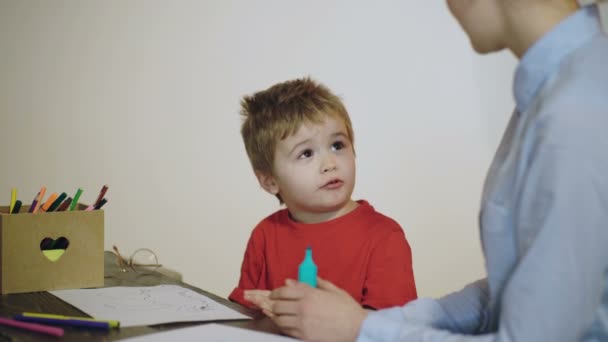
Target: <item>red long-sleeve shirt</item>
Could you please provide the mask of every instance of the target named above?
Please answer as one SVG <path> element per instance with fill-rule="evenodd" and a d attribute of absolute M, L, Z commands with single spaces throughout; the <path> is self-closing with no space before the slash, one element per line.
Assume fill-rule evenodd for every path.
<path fill-rule="evenodd" d="M 305 224 L 296 222 L 291 219 L 287 209 L 280 210 L 262 220 L 253 230 L 245 252 L 239 284 L 230 294 L 229 299 L 247 306 L 252 304 L 243 298 L 243 290 L 254 289 L 270 290 L 283 286 L 286 278 L 297 279 L 298 266 L 303 260 L 306 247 L 311 246 L 314 261 L 318 268 L 318 276 L 330 281 L 347 292 L 363 305 L 377 309 L 400 305 L 417 298 L 412 266 L 411 251 L 402 229 L 397 222 L 375 211 L 368 202 L 361 200 L 358 207 L 346 215 L 326 222 L 314 224 Z"/>

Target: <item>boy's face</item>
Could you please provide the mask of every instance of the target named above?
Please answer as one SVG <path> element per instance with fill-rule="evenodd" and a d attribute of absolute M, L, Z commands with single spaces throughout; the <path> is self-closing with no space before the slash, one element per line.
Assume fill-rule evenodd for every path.
<path fill-rule="evenodd" d="M 345 207 L 350 204 L 355 181 L 355 157 L 352 144 L 347 135 L 346 127 L 342 120 L 333 117 L 327 116 L 321 124 L 308 123 L 303 125 L 292 135 L 279 142 L 276 147 L 274 165 L 274 175 L 265 177 L 258 175 L 262 187 L 272 194 L 279 194 L 295 219 L 306 218 L 322 217 L 328 214 L 340 214 Z"/>

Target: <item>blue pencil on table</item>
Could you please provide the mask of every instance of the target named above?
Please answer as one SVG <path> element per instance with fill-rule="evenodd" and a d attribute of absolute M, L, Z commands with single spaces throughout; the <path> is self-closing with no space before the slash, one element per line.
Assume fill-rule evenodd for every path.
<path fill-rule="evenodd" d="M 60 319 L 50 318 L 36 317 L 20 315 L 16 315 L 12 318 L 19 321 L 29 322 L 52 325 L 67 326 L 79 328 L 109 330 L 111 325 L 107 322 L 102 322 L 86 320 L 68 319 Z"/>

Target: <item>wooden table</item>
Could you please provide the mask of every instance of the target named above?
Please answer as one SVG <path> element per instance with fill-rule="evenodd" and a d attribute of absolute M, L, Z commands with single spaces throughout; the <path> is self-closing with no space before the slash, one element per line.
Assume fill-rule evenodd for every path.
<path fill-rule="evenodd" d="M 280 334 L 278 329 L 271 320 L 267 319 L 260 312 L 249 309 L 208 292 L 182 282 L 163 275 L 157 272 L 146 274 L 131 272 L 123 272 L 115 265 L 113 257 L 106 252 L 104 287 L 117 286 L 147 286 L 163 284 L 176 284 L 191 289 L 208 297 L 239 312 L 254 318 L 253 320 L 218 321 L 217 323 L 275 334 Z M 63 327 L 65 331 L 64 337 L 60 339 L 50 336 L 26 331 L 10 327 L 0 326 L 0 332 L 15 341 L 110 341 L 162 331 L 202 324 L 211 322 L 176 323 L 147 326 L 130 327 L 103 331 L 86 330 L 68 327 Z M 58 314 L 70 316 L 88 316 L 78 309 L 47 292 L 34 292 L 30 293 L 0 295 L 0 317 L 10 318 L 14 315 L 24 312 L 37 312 Z M 7 341 L 4 337 L 0 336 L 0 341 Z"/>

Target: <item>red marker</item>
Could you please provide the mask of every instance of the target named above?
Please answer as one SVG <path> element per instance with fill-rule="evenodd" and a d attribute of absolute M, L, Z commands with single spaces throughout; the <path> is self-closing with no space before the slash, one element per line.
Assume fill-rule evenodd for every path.
<path fill-rule="evenodd" d="M 98 205 L 104 197 L 106 192 L 107 192 L 108 188 L 108 186 L 106 185 L 104 185 L 101 190 L 99 194 L 97 199 L 93 205 L 94 207 Z"/>

